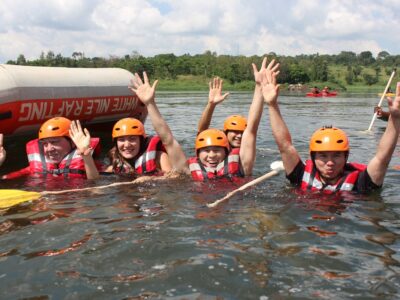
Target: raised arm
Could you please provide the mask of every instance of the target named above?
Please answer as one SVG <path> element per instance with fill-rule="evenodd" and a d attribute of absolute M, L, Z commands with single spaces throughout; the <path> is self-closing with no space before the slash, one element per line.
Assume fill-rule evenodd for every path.
<path fill-rule="evenodd" d="M 81 155 L 85 165 L 86 177 L 89 179 L 96 179 L 99 177 L 99 173 L 95 164 L 92 154 L 93 149 L 90 148 L 90 134 L 86 127 L 83 131 L 79 119 L 71 122 L 69 133 L 70 136 L 77 148 L 78 153 Z"/>
<path fill-rule="evenodd" d="M 269 113 L 271 129 L 276 143 L 281 154 L 282 160 L 285 168 L 286 174 L 290 174 L 294 169 L 300 160 L 300 157 L 292 142 L 291 136 L 287 126 L 281 115 L 278 103 L 279 86 L 276 81 L 277 74 L 272 70 L 267 70 L 263 72 L 262 81 L 262 90 L 264 101 L 269 106 Z"/>
<path fill-rule="evenodd" d="M 217 77 L 216 77 L 211 81 L 209 83 L 209 95 L 208 102 L 203 112 L 198 124 L 198 131 L 199 133 L 209 128 L 214 110 L 217 104 L 222 103 L 229 94 L 229 93 L 222 94 L 223 80 Z"/>
<path fill-rule="evenodd" d="M 150 84 L 146 72 L 143 72 L 144 83 L 138 74 L 136 72 L 134 78 L 131 82 L 133 86 L 129 89 L 135 93 L 146 107 L 154 129 L 161 140 L 168 154 L 171 163 L 174 169 L 180 172 L 188 173 L 187 159 L 180 145 L 174 137 L 168 125 L 162 116 L 155 102 L 155 90 L 159 80 L 154 81 L 152 87 Z"/>
<path fill-rule="evenodd" d="M 0 134 L 0 167 L 3 164 L 6 158 L 6 152 L 3 146 L 3 134 Z"/>
<path fill-rule="evenodd" d="M 379 143 L 377 151 L 375 155 L 369 163 L 367 169 L 367 171 L 372 180 L 375 184 L 380 185 L 383 183 L 386 172 L 397 142 L 400 131 L 400 82 L 398 82 L 396 89 L 396 95 L 394 100 L 388 97 L 389 116 L 387 126 L 385 131 Z"/>
<path fill-rule="evenodd" d="M 246 175 L 251 175 L 254 166 L 256 155 L 256 141 L 258 129 L 262 114 L 263 110 L 263 97 L 261 83 L 262 85 L 262 74 L 267 71 L 270 72 L 274 72 L 277 76 L 279 73 L 279 64 L 276 64 L 274 59 L 269 64 L 266 68 L 267 58 L 264 58 L 262 62 L 260 70 L 259 71 L 254 63 L 252 64 L 255 81 L 255 86 L 253 98 L 249 111 L 248 115 L 247 126 L 243 134 L 242 139 L 240 150 L 240 158 L 243 169 Z"/>

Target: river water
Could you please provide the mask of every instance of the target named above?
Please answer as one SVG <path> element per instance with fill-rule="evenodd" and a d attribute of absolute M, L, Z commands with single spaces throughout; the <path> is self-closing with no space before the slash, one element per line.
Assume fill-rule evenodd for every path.
<path fill-rule="evenodd" d="M 223 196 L 238 186 L 231 184 L 196 184 L 186 179 L 173 180 L 46 196 L 37 201 L 12 208 L 0 215 L 0 299 L 285 299 L 398 299 L 400 295 L 399 229 L 400 197 L 398 192 L 400 155 L 398 145 L 388 170 L 383 189 L 371 195 L 349 197 L 345 199 L 298 195 L 288 184 L 283 174 L 268 180 L 243 193 L 239 193 L 217 209 L 207 208 L 205 204 Z M 281 110 L 292 134 L 293 141 L 303 158 L 307 158 L 308 140 L 314 130 L 324 125 L 335 125 L 345 130 L 349 135 L 351 148 L 350 160 L 366 164 L 372 158 L 386 123 L 376 119 L 372 132 L 366 132 L 372 117 L 373 107 L 379 99 L 363 97 L 312 98 L 280 96 Z M 193 155 L 194 140 L 198 120 L 208 97 L 205 93 L 159 93 L 157 99 L 160 110 L 188 155 Z M 280 158 L 270 131 L 267 108 L 265 108 L 258 135 L 255 177 L 268 172 L 270 163 Z M 18 180 L 1 183 L 1 187 L 37 191 L 109 184 L 118 180 L 112 176 L 94 182 L 61 181 L 56 183 L 37 180 Z M 236 113 L 246 115 L 252 98 L 249 93 L 234 93 L 216 109 L 212 125 L 221 129 L 225 116 Z M 5 171 L 24 166 L 23 149 L 21 140 L 15 140 L 6 145 L 12 165 L 7 164 Z M 108 132 L 94 132 L 102 137 L 104 151 L 110 146 Z M 149 119 L 145 126 L 148 133 L 153 133 Z"/>

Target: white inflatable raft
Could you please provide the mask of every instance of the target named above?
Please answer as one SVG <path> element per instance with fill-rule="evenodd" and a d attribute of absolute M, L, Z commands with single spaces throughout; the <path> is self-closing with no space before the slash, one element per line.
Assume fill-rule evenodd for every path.
<path fill-rule="evenodd" d="M 46 67 L 18 66 L 14 65 L 0 64 L 0 133 L 7 135 L 19 135 L 36 131 L 45 120 L 57 116 L 63 116 L 72 120 L 79 119 L 87 124 L 106 123 L 115 121 L 121 118 L 129 116 L 137 118 L 144 122 L 147 115 L 147 111 L 137 98 L 127 87 L 134 75 L 127 70 L 116 68 L 80 68 Z"/>

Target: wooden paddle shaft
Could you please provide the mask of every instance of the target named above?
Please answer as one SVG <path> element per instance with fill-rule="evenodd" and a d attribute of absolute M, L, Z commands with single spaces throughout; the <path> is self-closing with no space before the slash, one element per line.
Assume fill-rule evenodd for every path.
<path fill-rule="evenodd" d="M 396 69 L 393 69 L 392 73 L 387 84 L 379 102 L 377 106 L 380 107 L 382 104 L 384 98 L 388 90 L 391 83 L 396 72 Z M 368 131 L 370 131 L 377 116 L 377 112 L 375 112 L 372 119 L 368 129 Z"/>
<path fill-rule="evenodd" d="M 242 191 L 263 181 L 278 174 L 279 174 L 279 170 L 273 170 L 253 180 L 230 192 L 224 197 L 215 201 L 215 202 L 207 204 L 207 207 L 212 208 L 227 200 L 240 191 Z"/>

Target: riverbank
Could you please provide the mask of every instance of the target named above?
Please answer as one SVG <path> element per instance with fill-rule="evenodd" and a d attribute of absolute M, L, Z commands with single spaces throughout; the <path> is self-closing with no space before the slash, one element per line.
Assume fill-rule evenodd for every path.
<path fill-rule="evenodd" d="M 169 79 L 163 79 L 159 80 L 158 91 L 208 91 L 208 84 L 211 79 L 204 76 L 180 75 L 175 80 Z M 336 90 L 340 92 L 343 92 L 359 94 L 371 94 L 382 93 L 386 85 L 388 78 L 383 78 L 378 83 L 370 86 L 360 82 L 350 85 L 340 84 L 333 82 L 310 82 L 305 84 L 301 92 L 308 92 L 310 87 L 316 86 L 321 89 L 325 86 L 329 86 L 332 90 Z M 226 80 L 224 82 L 224 91 L 252 91 L 254 87 L 254 81 L 243 81 L 239 83 L 232 84 Z M 288 90 L 288 84 L 282 84 L 281 91 L 283 92 Z M 396 85 L 396 77 L 391 84 L 392 88 Z"/>

